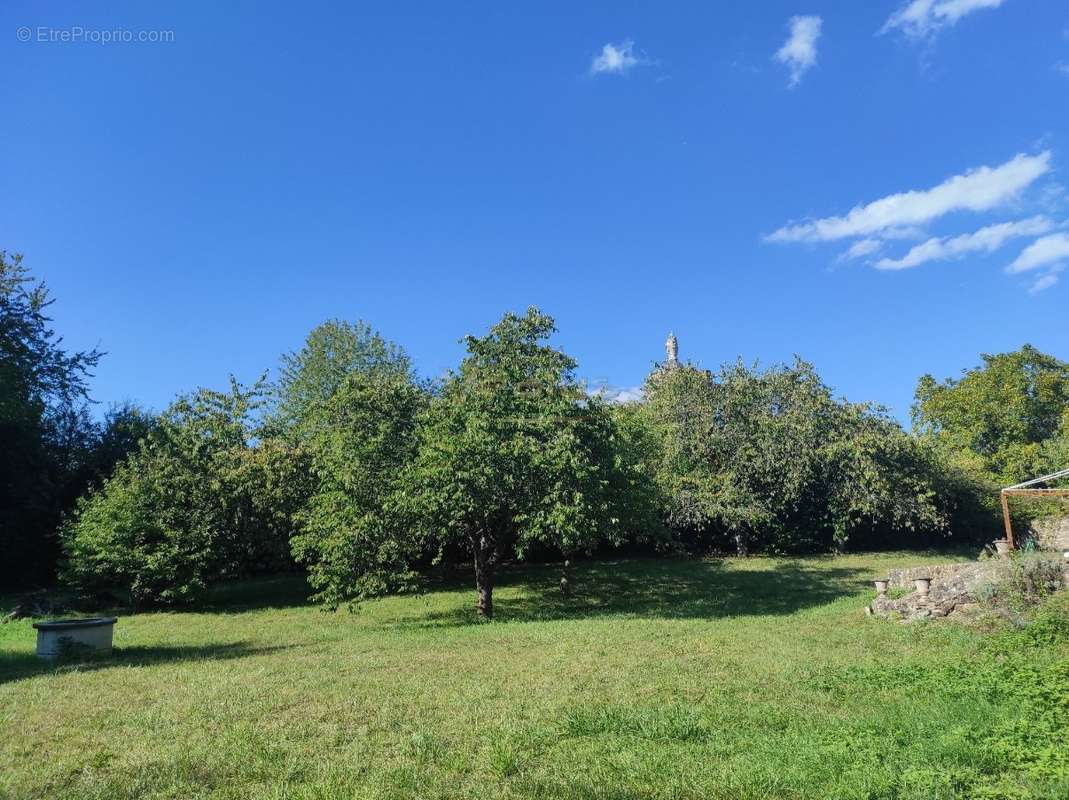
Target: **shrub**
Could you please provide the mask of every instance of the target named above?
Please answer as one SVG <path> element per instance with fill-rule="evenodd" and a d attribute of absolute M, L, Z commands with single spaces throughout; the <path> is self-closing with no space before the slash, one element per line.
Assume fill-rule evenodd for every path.
<path fill-rule="evenodd" d="M 980 600 L 990 608 L 1019 615 L 1035 607 L 1065 586 L 1065 581 L 1062 563 L 1038 552 L 1014 553 L 1011 558 L 1001 561 L 994 580 L 979 589 Z"/>
<path fill-rule="evenodd" d="M 74 518 L 63 528 L 62 537 L 67 560 L 63 577 L 79 587 L 119 586 L 129 590 L 133 603 L 175 603 L 190 600 L 214 580 L 280 569 L 290 564 L 288 542 L 294 513 L 302 506 L 308 491 L 303 451 L 278 442 L 256 442 L 252 418 L 263 384 L 245 390 L 234 381 L 228 394 L 204 390 L 176 401 L 134 452 L 99 489 L 81 500 Z"/>
<path fill-rule="evenodd" d="M 655 446 L 647 449 L 651 473 L 656 477 L 664 520 L 690 547 L 731 543 L 741 555 L 751 548 L 792 552 L 845 548 L 849 541 L 874 546 L 908 537 L 941 536 L 948 531 L 949 494 L 940 478 L 940 465 L 931 449 L 908 435 L 881 408 L 835 400 L 810 364 L 799 362 L 761 372 L 740 363 L 724 368 L 716 376 L 688 365 L 658 370 L 646 382 L 647 401 L 635 412 L 644 420 Z"/>

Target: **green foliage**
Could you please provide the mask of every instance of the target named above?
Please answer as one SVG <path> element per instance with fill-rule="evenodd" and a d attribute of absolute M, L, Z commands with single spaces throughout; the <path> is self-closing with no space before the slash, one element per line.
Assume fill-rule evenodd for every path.
<path fill-rule="evenodd" d="M 317 413 L 317 406 L 330 400 L 348 376 L 355 373 L 363 374 L 380 373 L 391 376 L 412 377 L 412 367 L 409 358 L 400 347 L 386 340 L 363 321 L 352 323 L 339 320 L 328 320 L 311 331 L 301 349 L 283 356 L 279 379 L 274 389 L 274 404 L 268 425 L 269 431 L 299 438 L 309 438 L 315 434 L 315 421 L 324 422 L 322 415 Z"/>
<path fill-rule="evenodd" d="M 837 408 L 836 431 L 819 452 L 824 461 L 822 481 L 828 496 L 828 514 L 835 546 L 842 549 L 851 539 L 863 538 L 861 542 L 870 546 L 882 536 L 884 541 L 914 534 L 944 535 L 949 532 L 951 501 L 943 492 L 945 487 L 934 454 L 903 431 L 899 425 L 882 413 L 864 405 L 843 404 Z"/>
<path fill-rule="evenodd" d="M 983 366 L 965 371 L 961 379 L 938 382 L 929 374 L 919 380 L 913 414 L 915 429 L 955 456 L 965 469 L 1003 485 L 1015 483 L 1063 467 L 1069 433 L 1069 364 L 1025 344 L 1019 351 L 994 355 L 982 354 Z"/>
<path fill-rule="evenodd" d="M 635 475 L 619 476 L 612 438 L 612 421 L 602 401 L 587 396 L 574 377 L 575 361 L 544 343 L 555 330 L 553 320 L 532 307 L 524 316 L 508 314 L 483 337 L 466 337 L 467 355 L 457 372 L 449 377 L 420 420 L 418 455 L 408 475 L 409 493 L 426 529 L 434 533 L 441 545 L 465 547 L 474 559 L 481 614 L 492 615 L 493 570 L 503 557 L 521 555 L 537 544 L 547 544 L 566 553 L 591 549 L 601 541 L 618 542 L 626 538 L 625 521 L 613 503 L 618 491 Z"/>
<path fill-rule="evenodd" d="M 727 528 L 756 521 L 763 511 L 723 474 L 717 461 L 716 432 L 719 423 L 716 392 L 709 374 L 688 366 L 654 372 L 646 382 L 644 403 L 635 407 L 635 415 L 643 426 L 646 445 L 642 452 L 656 481 L 666 524 L 675 529 L 688 529 L 700 532 L 722 520 Z"/>
<path fill-rule="evenodd" d="M 31 276 L 20 255 L 10 255 L 0 249 L 0 405 L 0 419 L 36 418 L 49 409 L 65 408 L 87 397 L 86 380 L 102 354 L 97 350 L 69 353 L 61 348 L 62 341 L 49 326 L 50 320 L 45 311 L 53 302 L 46 285 Z"/>
<path fill-rule="evenodd" d="M 881 537 L 917 532 L 942 533 L 948 527 L 935 458 L 878 408 L 836 401 L 810 365 L 797 360 L 793 366 L 759 372 L 740 363 L 726 367 L 716 376 L 689 366 L 659 369 L 650 376 L 646 388 L 647 402 L 638 409 L 658 446 L 650 450 L 666 523 L 677 530 L 694 535 L 691 544 L 709 541 L 706 532 L 731 537 L 740 554 L 755 545 L 780 551 L 839 548 L 855 537 L 870 545 Z"/>
<path fill-rule="evenodd" d="M 3 549 L 0 565 L 0 584 L 12 585 L 49 580 L 58 551 L 53 531 L 79 485 L 78 474 L 85 445 L 91 445 L 91 428 L 85 408 L 88 377 L 102 355 L 98 350 L 68 352 L 51 328 L 47 310 L 53 301 L 45 284 L 32 277 L 19 255 L 10 255 L 0 249 L 0 440 L 3 444 L 3 456 L 0 460 L 0 545 Z"/>
<path fill-rule="evenodd" d="M 402 474 L 416 453 L 416 418 L 426 403 L 426 395 L 404 374 L 373 370 L 351 373 L 327 401 L 317 402 L 307 418 L 312 435 L 309 444 L 315 489 L 301 517 L 301 532 L 291 540 L 295 557 L 309 566 L 309 581 L 318 591 L 316 598 L 333 608 L 345 601 L 375 596 L 405 587 L 413 576 L 411 563 L 420 553 L 421 541 L 404 511 Z"/>
<path fill-rule="evenodd" d="M 1030 611 L 1051 595 L 1065 587 L 1061 554 L 1016 551 L 1008 558 L 999 558 L 994 578 L 990 583 L 979 588 L 978 595 L 984 605 L 1004 614 L 1022 615 Z"/>
<path fill-rule="evenodd" d="M 204 390 L 177 400 L 142 440 L 138 448 L 103 485 L 80 502 L 75 516 L 61 533 L 68 561 L 64 578 L 81 587 L 118 586 L 128 589 L 135 603 L 171 603 L 189 601 L 215 579 L 287 568 L 291 520 L 307 493 L 307 470 L 302 453 L 280 442 L 255 442 L 254 414 L 262 402 L 263 381 L 247 389 L 232 381 L 229 393 Z"/>
<path fill-rule="evenodd" d="M 607 436 L 612 456 L 612 468 L 607 471 L 609 481 L 606 487 L 611 508 L 616 519 L 614 523 L 619 535 L 610 536 L 609 545 L 619 545 L 625 540 L 638 545 L 663 548 L 671 544 L 671 533 L 664 524 L 660 512 L 661 496 L 654 470 L 657 442 L 645 416 L 641 413 L 639 404 L 630 403 L 598 407 L 608 412 L 610 427 Z"/>

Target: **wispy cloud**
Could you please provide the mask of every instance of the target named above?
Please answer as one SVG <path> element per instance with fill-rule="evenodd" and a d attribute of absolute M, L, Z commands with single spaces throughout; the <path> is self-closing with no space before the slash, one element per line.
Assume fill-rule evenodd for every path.
<path fill-rule="evenodd" d="M 1001 6 L 1004 0 L 912 0 L 895 12 L 885 23 L 879 33 L 884 33 L 894 30 L 900 30 L 908 36 L 920 39 L 932 36 L 942 28 L 956 24 L 962 18 L 976 11 Z"/>
<path fill-rule="evenodd" d="M 853 209 L 844 216 L 835 216 L 782 227 L 768 236 L 768 240 L 778 242 L 829 241 L 858 236 L 870 237 L 881 232 L 903 227 L 923 225 L 948 213 L 960 210 L 986 211 L 1007 203 L 1038 178 L 1050 170 L 1051 154 L 1048 150 L 1033 156 L 1021 154 L 996 167 L 983 166 L 952 177 L 929 189 L 909 191 L 890 195 Z"/>
<path fill-rule="evenodd" d="M 1062 266 L 1049 271 L 1035 279 L 1028 290 L 1030 294 L 1036 294 L 1050 288 L 1059 282 L 1059 274 L 1062 270 Z"/>
<path fill-rule="evenodd" d="M 1021 273 L 1049 266 L 1056 266 L 1069 259 L 1069 233 L 1056 233 L 1039 238 L 1028 245 L 1006 269 L 1010 273 Z"/>
<path fill-rule="evenodd" d="M 881 240 L 872 238 L 865 238 L 857 241 L 846 251 L 840 255 L 838 260 L 842 261 L 858 259 L 873 254 L 881 248 L 883 243 Z"/>
<path fill-rule="evenodd" d="M 789 86 L 793 88 L 798 85 L 805 73 L 816 64 L 817 56 L 816 43 L 821 34 L 822 20 L 819 16 L 794 16 L 788 21 L 789 33 L 787 41 L 775 54 L 774 58 L 788 67 L 790 71 Z"/>
<path fill-rule="evenodd" d="M 645 63 L 645 59 L 634 54 L 634 41 L 626 40 L 617 44 L 608 43 L 603 46 L 601 53 L 595 56 L 592 60 L 590 71 L 591 75 L 606 74 L 625 74 L 635 66 Z"/>
<path fill-rule="evenodd" d="M 1039 235 L 1049 231 L 1055 226 L 1052 221 L 1042 216 L 1036 216 L 1027 219 L 990 225 L 981 228 L 974 232 L 951 237 L 935 237 L 915 246 L 900 259 L 882 258 L 875 265 L 878 270 L 898 270 L 916 267 L 930 261 L 951 259 L 973 252 L 994 252 L 1010 239 L 1019 237 Z"/>

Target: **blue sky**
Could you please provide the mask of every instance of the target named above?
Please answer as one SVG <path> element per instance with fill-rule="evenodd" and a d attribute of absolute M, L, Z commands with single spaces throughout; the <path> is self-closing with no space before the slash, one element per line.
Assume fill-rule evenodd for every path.
<path fill-rule="evenodd" d="M 505 311 L 537 305 L 557 317 L 560 345 L 577 358 L 584 378 L 622 389 L 640 384 L 673 329 L 683 356 L 711 368 L 739 356 L 769 364 L 799 355 L 813 362 L 840 395 L 885 403 L 905 418 L 919 374 L 953 375 L 991 353 L 1030 343 L 1069 360 L 1069 227 L 1069 6 L 1052 0 L 844 0 L 837 2 L 688 3 L 68 3 L 6 2 L 0 10 L 0 94 L 5 112 L 0 152 L 0 247 L 17 252 L 54 287 L 56 326 L 71 346 L 105 349 L 93 392 L 103 403 L 130 398 L 160 409 L 179 391 L 257 377 L 326 317 L 363 318 L 408 349 L 425 375 L 436 375 L 459 362 L 461 335 L 482 331 Z"/>

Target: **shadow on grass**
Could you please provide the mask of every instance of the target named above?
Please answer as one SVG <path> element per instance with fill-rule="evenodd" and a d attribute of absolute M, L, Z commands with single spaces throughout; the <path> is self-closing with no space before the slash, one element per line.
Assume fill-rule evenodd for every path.
<path fill-rule="evenodd" d="M 72 672 L 85 672 L 116 667 L 139 667 L 165 664 L 214 660 L 226 660 L 266 654 L 291 648 L 282 646 L 256 646 L 245 643 L 232 643 L 215 645 L 193 646 L 117 646 L 110 655 L 77 656 L 52 660 L 38 658 L 33 652 L 0 653 L 0 684 L 45 674 L 56 675 Z"/>
<path fill-rule="evenodd" d="M 626 616 L 692 619 L 755 615 L 782 615 L 825 604 L 860 591 L 871 570 L 844 566 L 831 555 L 794 560 L 757 557 L 747 561 L 686 558 L 628 558 L 575 562 L 569 573 L 573 594 L 565 599 L 559 591 L 560 564 L 513 563 L 500 568 L 495 589 L 495 618 L 499 621 L 532 621 L 607 616 Z M 198 601 L 187 606 L 158 609 L 144 608 L 142 614 L 156 611 L 229 614 L 261 610 L 311 607 L 310 588 L 304 575 L 284 575 L 230 582 L 209 588 Z M 470 593 L 471 602 L 459 607 L 394 620 L 384 625 L 428 627 L 471 624 L 483 621 L 474 613 L 474 577 L 470 565 L 449 565 L 426 572 L 418 596 L 442 591 Z M 952 554 L 934 551 L 915 553 L 916 557 Z M 4 680 L 4 660 L 0 654 L 0 681 Z"/>
<path fill-rule="evenodd" d="M 208 613 L 236 613 L 277 608 L 292 608 L 312 605 L 308 595 L 312 592 L 304 575 L 281 575 L 230 582 L 210 587 L 196 602 L 179 610 Z"/>
<path fill-rule="evenodd" d="M 495 621 L 529 621 L 616 616 L 696 619 L 756 615 L 783 615 L 824 604 L 859 592 L 869 571 L 861 568 L 808 565 L 792 561 L 770 561 L 767 568 L 754 568 L 752 562 L 743 569 L 733 568 L 728 561 L 678 559 L 581 562 L 569 571 L 572 595 L 566 598 L 559 592 L 559 567 L 524 565 L 501 570 L 495 590 Z M 465 607 L 424 615 L 410 624 L 427 626 L 464 625 L 479 621 L 473 608 Z M 459 588 L 465 585 L 458 572 L 435 588 Z M 474 583 L 470 575 L 465 586 L 471 587 L 474 602 Z M 520 589 L 518 598 L 505 590 Z"/>

